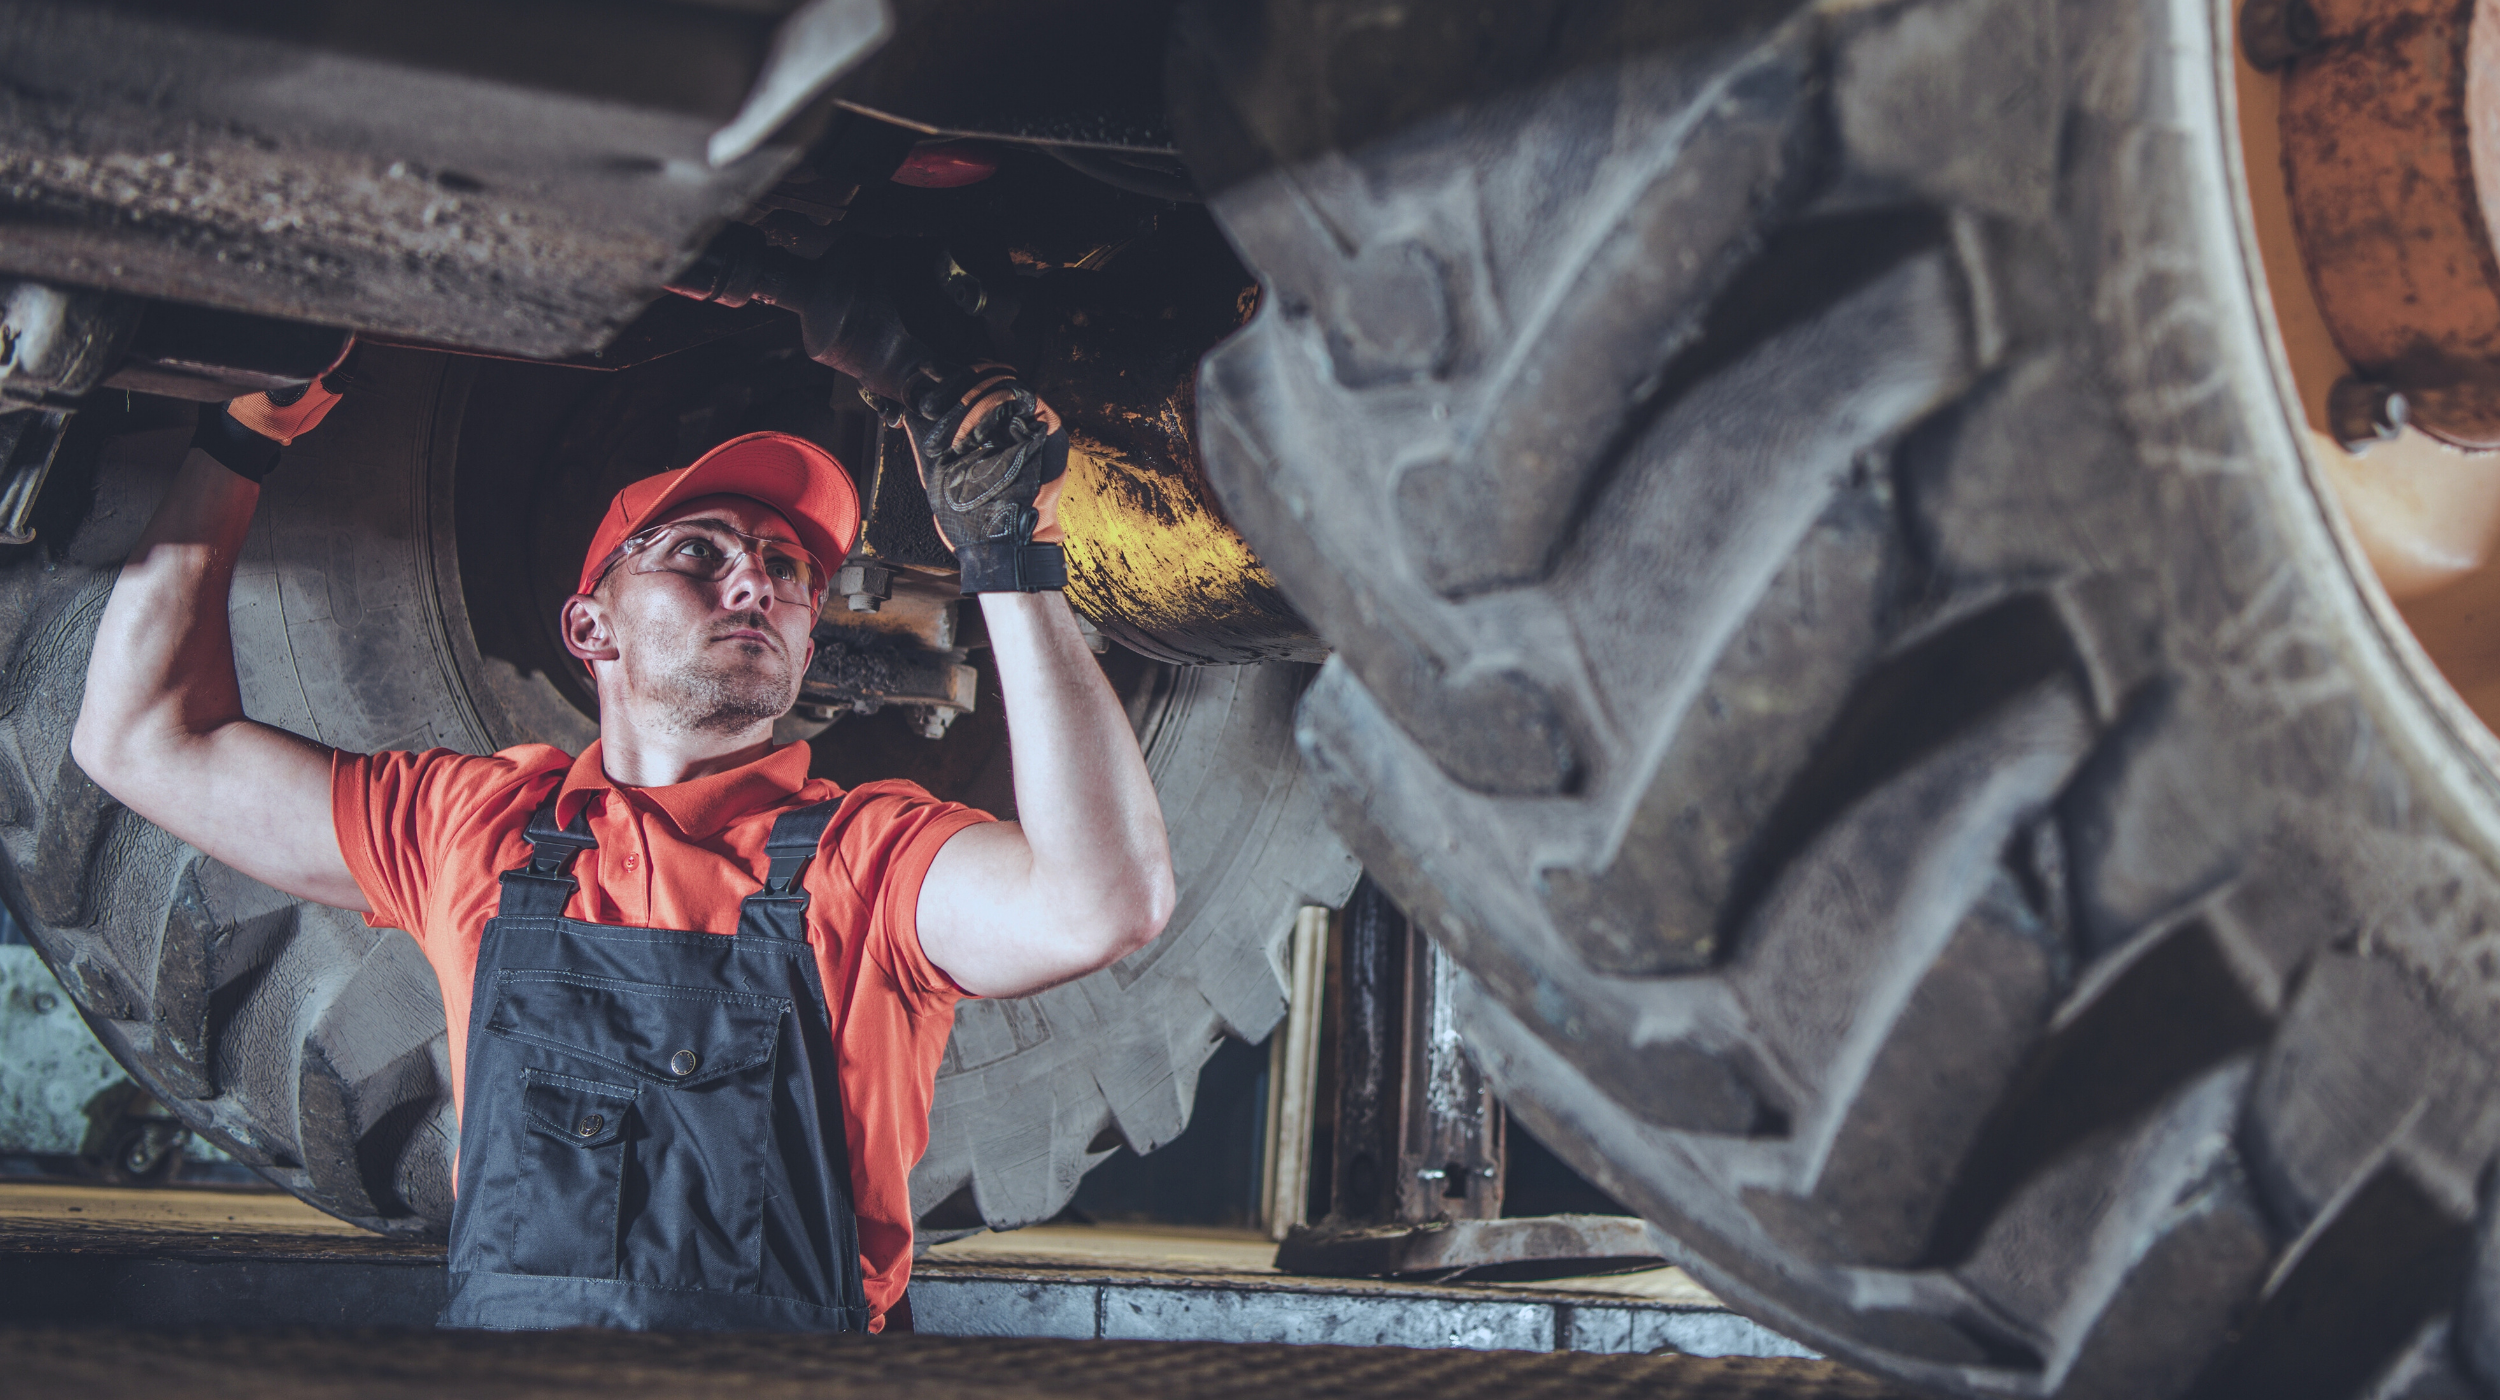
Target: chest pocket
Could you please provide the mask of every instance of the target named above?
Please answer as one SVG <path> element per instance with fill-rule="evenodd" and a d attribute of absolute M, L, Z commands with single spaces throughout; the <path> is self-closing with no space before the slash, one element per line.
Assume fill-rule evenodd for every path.
<path fill-rule="evenodd" d="M 553 969 L 508 969 L 500 972 L 488 1032 L 512 1045 L 524 1062 L 523 1112 L 513 1127 L 518 1168 L 510 1248 L 515 1272 L 752 1289 L 761 1256 L 776 1055 L 794 1005 L 788 998 L 617 979 Z"/>
<path fill-rule="evenodd" d="M 508 970 L 499 974 L 499 992 L 488 1031 L 553 1051 L 580 1064 L 628 1074 L 641 1083 L 676 1088 L 696 1088 L 770 1065 L 783 1021 L 793 1009 L 787 998 L 640 983 L 558 970 Z"/>

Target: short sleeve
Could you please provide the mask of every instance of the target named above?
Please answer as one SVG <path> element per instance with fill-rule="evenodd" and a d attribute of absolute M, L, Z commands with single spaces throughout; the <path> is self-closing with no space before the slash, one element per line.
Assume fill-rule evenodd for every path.
<path fill-rule="evenodd" d="M 557 749 L 533 744 L 483 757 L 442 750 L 334 755 L 332 781 L 333 819 L 343 858 L 369 906 L 368 925 L 408 930 L 422 941 L 429 888 L 446 861 L 489 857 L 481 840 L 503 810 L 526 795 L 543 801 L 544 790 L 560 780 L 569 760 Z"/>
<path fill-rule="evenodd" d="M 978 809 L 937 799 L 914 783 L 880 780 L 848 792 L 834 838 L 833 863 L 869 916 L 865 953 L 921 1011 L 940 1009 L 968 995 L 926 956 L 918 936 L 916 915 L 922 884 L 939 850 L 961 830 L 996 819 Z"/>

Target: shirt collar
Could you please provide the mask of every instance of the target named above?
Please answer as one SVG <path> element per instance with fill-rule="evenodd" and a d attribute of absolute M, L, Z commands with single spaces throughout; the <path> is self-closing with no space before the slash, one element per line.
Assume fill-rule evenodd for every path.
<path fill-rule="evenodd" d="M 738 817 L 779 804 L 797 794 L 809 781 L 810 747 L 804 743 L 787 744 L 741 767 L 672 785 L 636 788 L 614 782 L 605 774 L 600 741 L 594 741 L 575 759 L 558 793 L 557 823 L 567 825 L 593 795 L 611 791 L 629 791 L 657 807 L 688 840 L 709 838 Z"/>

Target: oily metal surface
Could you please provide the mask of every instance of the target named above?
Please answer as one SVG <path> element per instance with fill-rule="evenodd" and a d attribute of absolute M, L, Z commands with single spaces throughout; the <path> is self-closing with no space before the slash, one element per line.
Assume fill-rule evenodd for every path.
<path fill-rule="evenodd" d="M 572 1395 L 609 1397 L 737 1395 L 746 1400 L 861 1396 L 913 1400 L 1069 1397 L 1092 1400 L 1299 1396 L 1378 1400 L 1606 1400 L 1874 1400 L 1911 1394 L 1827 1362 L 1428 1351 L 1388 1348 L 1193 1343 L 561 1333 L 505 1334 L 356 1331 L 164 1331 L 96 1328 L 0 1327 L 0 1370 L 17 1396 L 140 1397 L 258 1400 L 390 1400 L 394 1397 Z"/>
<path fill-rule="evenodd" d="M 1069 601 L 1113 639 L 1145 656 L 1181 665 L 1323 660 L 1327 653 L 1223 512 L 1197 451 L 1196 377 L 1200 357 L 1243 324 L 1257 291 L 1213 229 L 1195 215 L 1174 215 L 1137 249 L 1099 249 L 1106 266 L 1045 278 L 1030 295 L 1020 317 L 1037 388 L 1068 424 L 1072 449 L 1058 512 L 1066 535 Z"/>
<path fill-rule="evenodd" d="M 2500 0 L 2316 0 L 2322 43 L 2294 60 L 2284 75 L 2280 121 L 2285 175 L 2303 257 L 2332 337 L 2359 374 L 2405 391 L 2415 423 L 2445 440 L 2467 447 L 2500 447 L 2500 272 L 2486 211 L 2500 194 L 2500 133 L 2490 119 L 2500 115 Z"/>

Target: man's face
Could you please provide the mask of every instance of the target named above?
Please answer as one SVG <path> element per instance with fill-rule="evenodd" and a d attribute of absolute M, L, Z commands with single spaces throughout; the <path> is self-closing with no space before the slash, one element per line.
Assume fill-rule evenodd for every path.
<path fill-rule="evenodd" d="M 610 569 L 593 594 L 614 652 L 603 695 L 657 711 L 683 731 L 727 736 L 786 713 L 794 703 L 812 652 L 813 609 L 777 598 L 763 562 L 750 553 L 720 579 L 708 580 L 663 568 L 641 569 L 631 554 Z M 796 533 L 780 513 L 750 498 L 723 495 L 698 498 L 675 507 L 649 528 L 686 521 L 712 521 L 752 536 L 798 542 Z"/>

